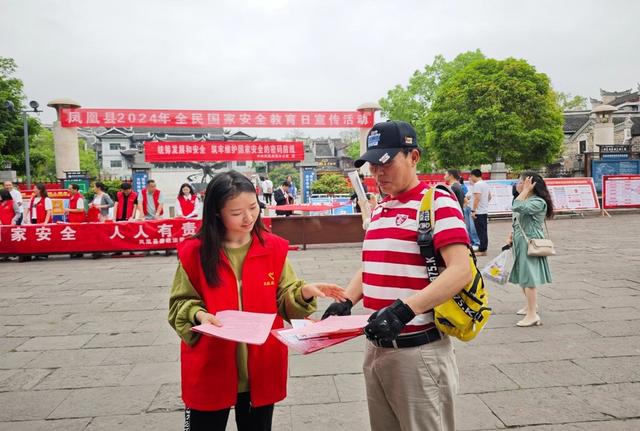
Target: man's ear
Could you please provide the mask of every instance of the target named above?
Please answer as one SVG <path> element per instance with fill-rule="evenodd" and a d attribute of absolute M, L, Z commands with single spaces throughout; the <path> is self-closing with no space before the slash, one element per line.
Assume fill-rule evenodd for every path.
<path fill-rule="evenodd" d="M 420 151 L 416 149 L 413 149 L 411 153 L 412 160 L 417 166 L 417 164 L 420 160 L 421 156 Z"/>

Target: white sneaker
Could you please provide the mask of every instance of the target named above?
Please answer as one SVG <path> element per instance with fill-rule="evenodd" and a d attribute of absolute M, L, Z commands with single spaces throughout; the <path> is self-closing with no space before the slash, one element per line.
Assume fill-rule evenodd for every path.
<path fill-rule="evenodd" d="M 472 248 L 474 252 L 478 251 L 479 250 L 479 246 L 473 245 Z"/>

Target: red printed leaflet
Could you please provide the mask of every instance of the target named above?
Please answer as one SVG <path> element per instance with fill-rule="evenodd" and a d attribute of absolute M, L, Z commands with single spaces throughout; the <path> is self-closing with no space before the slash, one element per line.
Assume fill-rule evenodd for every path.
<path fill-rule="evenodd" d="M 64 108 L 60 110 L 61 126 L 66 127 L 165 127 L 215 128 L 219 127 L 270 128 L 371 128 L 373 124 L 373 113 L 369 112 L 347 111 L 233 111 L 211 110 L 162 110 L 140 109 L 100 109 L 86 108 L 78 109 Z"/>
<path fill-rule="evenodd" d="M 289 141 L 285 142 L 275 141 L 194 141 L 190 142 L 180 141 L 178 142 L 145 142 L 145 162 L 206 161 L 298 161 L 304 159 L 304 147 L 301 141 Z"/>

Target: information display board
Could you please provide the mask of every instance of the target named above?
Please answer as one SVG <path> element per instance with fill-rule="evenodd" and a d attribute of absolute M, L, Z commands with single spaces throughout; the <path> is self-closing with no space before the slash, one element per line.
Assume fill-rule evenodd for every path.
<path fill-rule="evenodd" d="M 549 178 L 544 180 L 548 188 L 553 202 L 555 211 L 595 210 L 599 210 L 600 208 L 594 183 L 593 178 L 575 177 L 577 178 Z"/>
<path fill-rule="evenodd" d="M 640 174 L 640 160 L 592 160 L 592 176 L 598 193 L 602 191 L 602 177 L 605 175 L 636 175 Z"/>
<path fill-rule="evenodd" d="M 602 192 L 603 208 L 607 209 L 618 208 L 636 208 L 640 207 L 640 175 L 606 175 L 602 177 Z"/>

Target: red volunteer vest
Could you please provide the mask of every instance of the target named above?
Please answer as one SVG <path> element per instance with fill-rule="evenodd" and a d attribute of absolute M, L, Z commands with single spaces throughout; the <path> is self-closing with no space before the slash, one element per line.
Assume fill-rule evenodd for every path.
<path fill-rule="evenodd" d="M 181 366 L 182 398 L 187 407 L 198 410 L 210 411 L 228 408 L 236 403 L 238 387 L 236 355 L 236 343 L 213 337 L 201 336 L 193 347 L 181 342 Z M 244 311 L 267 313 L 277 313 L 276 294 L 281 273 L 288 251 L 288 241 L 267 232 L 263 233 L 264 245 L 254 236 L 243 266 L 242 279 L 242 302 Z M 251 404 L 257 407 L 276 403 L 286 397 L 288 351 L 286 347 L 270 334 L 267 340 L 262 346 L 248 345 L 248 368 Z M 178 246 L 179 259 L 192 284 L 203 300 L 208 312 L 213 313 L 225 310 L 239 310 L 238 293 L 236 278 L 226 256 L 222 252 L 219 273 L 221 280 L 219 286 L 211 286 L 207 282 L 200 264 L 200 239 L 188 239 Z M 272 329 L 283 328 L 283 319 L 277 314 Z"/>
<path fill-rule="evenodd" d="M 137 197 L 137 193 L 132 191 L 127 197 L 122 191 L 117 192 L 118 212 L 116 215 L 116 219 L 121 219 L 125 218 L 128 219 L 132 216 L 134 209 L 134 202 Z M 126 217 L 123 217 L 123 212 L 124 202 L 125 198 L 127 201 L 127 210 Z M 144 210 L 146 214 L 146 200 L 144 204 Z"/>
<path fill-rule="evenodd" d="M 84 207 L 82 212 L 68 212 L 68 222 L 73 223 L 80 223 L 85 222 L 85 216 Z M 83 196 L 79 193 L 75 193 L 74 195 L 70 197 L 69 202 L 69 209 L 78 209 L 78 200 Z"/>
<path fill-rule="evenodd" d="M 0 225 L 11 225 L 14 217 L 15 216 L 15 212 L 13 208 L 13 200 L 8 200 L 0 202 Z"/>
<path fill-rule="evenodd" d="M 30 203 L 29 216 L 31 221 L 33 207 L 35 206 L 36 212 L 36 223 L 40 224 L 44 223 L 46 216 L 45 202 L 46 198 L 40 198 L 39 202 L 34 205 L 35 197 L 32 197 Z"/>
<path fill-rule="evenodd" d="M 160 191 L 156 188 L 153 193 L 153 199 L 156 210 L 156 215 L 160 215 L 162 214 L 162 210 L 158 211 L 159 203 L 159 199 Z M 141 192 L 143 201 L 142 203 L 143 205 L 143 209 L 144 215 L 148 215 L 147 202 L 147 197 L 148 193 L 146 188 L 144 188 Z"/>
<path fill-rule="evenodd" d="M 191 194 L 189 199 L 185 198 L 181 193 L 178 197 L 178 200 L 181 208 L 182 214 L 185 217 L 191 214 L 194 210 L 196 203 L 197 195 Z"/>

